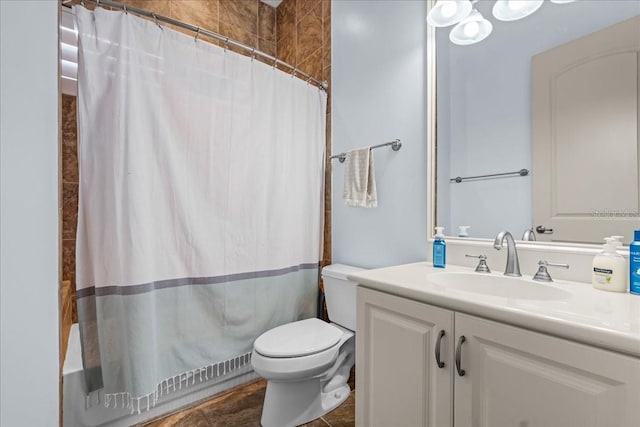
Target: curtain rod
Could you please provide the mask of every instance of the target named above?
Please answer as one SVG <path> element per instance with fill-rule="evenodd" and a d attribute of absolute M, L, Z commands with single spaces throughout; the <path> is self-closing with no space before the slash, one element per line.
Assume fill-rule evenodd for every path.
<path fill-rule="evenodd" d="M 322 90 L 328 90 L 328 83 L 325 81 L 321 81 L 291 65 L 275 57 L 257 49 L 222 35 L 193 25 L 151 12 L 109 0 L 82 0 L 81 3 L 88 2 L 93 3 L 99 6 L 106 6 L 123 10 L 127 13 L 130 12 L 142 16 L 154 19 L 158 24 L 158 21 L 177 26 L 194 32 L 196 42 L 200 34 L 211 37 L 219 41 L 224 42 L 225 48 L 229 45 L 243 49 L 250 52 L 252 57 L 259 56 L 273 62 L 274 67 L 279 65 L 291 70 L 291 76 L 302 76 L 309 82 L 314 82 Z"/>

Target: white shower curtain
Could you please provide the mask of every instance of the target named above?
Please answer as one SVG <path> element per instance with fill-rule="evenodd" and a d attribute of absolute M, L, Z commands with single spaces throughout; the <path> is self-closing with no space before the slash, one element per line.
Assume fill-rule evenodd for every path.
<path fill-rule="evenodd" d="M 270 327 L 316 315 L 318 272 L 322 240 L 324 156 L 326 93 L 269 65 L 125 13 L 74 6 L 79 35 L 78 109 L 80 184 L 77 248 L 77 295 L 86 377 L 89 391 L 102 388 L 112 402 L 139 410 L 154 404 L 159 395 L 198 375 L 211 376 L 246 363 L 255 338 Z"/>

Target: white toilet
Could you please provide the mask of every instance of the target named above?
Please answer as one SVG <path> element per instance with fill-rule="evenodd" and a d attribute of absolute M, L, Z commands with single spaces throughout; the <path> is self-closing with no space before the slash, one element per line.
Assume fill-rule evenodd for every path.
<path fill-rule="evenodd" d="M 300 425 L 322 416 L 338 406 L 347 399 L 351 391 L 347 382 L 355 360 L 355 340 L 356 304 L 355 297 L 356 283 L 348 280 L 345 276 L 363 269 L 334 263 L 322 269 L 328 314 L 331 324 L 315 318 L 307 319 L 279 326 L 264 333 L 255 340 L 251 360 L 254 371 L 268 380 L 261 421 L 262 427 L 287 427 Z"/>

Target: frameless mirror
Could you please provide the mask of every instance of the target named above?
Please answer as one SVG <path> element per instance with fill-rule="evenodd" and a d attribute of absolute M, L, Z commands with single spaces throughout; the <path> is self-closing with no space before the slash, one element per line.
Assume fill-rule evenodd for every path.
<path fill-rule="evenodd" d="M 437 83 L 437 141 L 436 224 L 445 227 L 447 235 L 458 236 L 459 226 L 469 226 L 468 237 L 493 238 L 500 230 L 509 230 L 517 238 L 522 238 L 527 229 L 529 240 L 598 243 L 608 235 L 623 235 L 625 244 L 632 240 L 632 230 L 640 227 L 639 131 L 640 109 L 640 0 L 579 0 L 563 4 L 546 1 L 536 12 L 520 20 L 505 22 L 495 19 L 491 12 L 495 1 L 479 1 L 473 6 L 494 25 L 491 34 L 477 44 L 457 45 L 449 40 L 450 27 L 436 29 Z"/>

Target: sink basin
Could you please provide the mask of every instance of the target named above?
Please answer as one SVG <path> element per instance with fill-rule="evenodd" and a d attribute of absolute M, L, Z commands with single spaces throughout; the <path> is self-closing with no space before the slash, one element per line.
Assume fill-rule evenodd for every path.
<path fill-rule="evenodd" d="M 452 290 L 481 295 L 514 299 L 537 300 L 560 300 L 567 299 L 571 296 L 570 292 L 547 285 L 526 280 L 521 278 L 483 274 L 479 273 L 451 272 L 445 272 L 441 273 L 436 273 L 428 276 L 428 281 L 436 285 L 440 285 Z"/>

